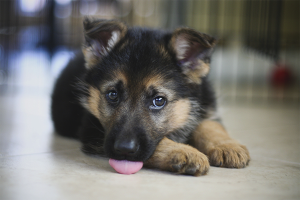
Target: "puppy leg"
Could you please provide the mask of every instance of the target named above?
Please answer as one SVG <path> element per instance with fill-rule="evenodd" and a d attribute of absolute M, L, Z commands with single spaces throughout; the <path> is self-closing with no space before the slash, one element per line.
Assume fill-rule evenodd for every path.
<path fill-rule="evenodd" d="M 165 137 L 160 141 L 154 153 L 150 158 L 145 164 L 146 167 L 157 168 L 168 171 L 177 172 L 175 173 L 184 174 L 194 175 L 196 176 L 203 175 L 207 173 L 209 169 L 209 165 L 208 158 L 204 154 L 200 152 L 196 149 L 188 145 L 175 142 Z"/>
<path fill-rule="evenodd" d="M 221 124 L 215 121 L 206 120 L 201 123 L 193 133 L 192 138 L 191 144 L 195 147 L 200 151 L 207 155 L 212 166 L 216 166 L 232 168 L 243 168 L 248 164 L 250 160 L 250 156 L 248 151 L 245 146 L 240 144 L 229 136 L 227 132 Z"/>

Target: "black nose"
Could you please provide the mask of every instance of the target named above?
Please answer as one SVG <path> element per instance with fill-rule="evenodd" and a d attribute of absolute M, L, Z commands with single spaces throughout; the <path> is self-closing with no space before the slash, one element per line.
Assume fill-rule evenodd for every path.
<path fill-rule="evenodd" d="M 117 139 L 114 144 L 114 149 L 117 154 L 122 155 L 127 155 L 131 156 L 136 154 L 139 148 L 139 146 L 137 140 L 133 138 L 129 139 Z"/>

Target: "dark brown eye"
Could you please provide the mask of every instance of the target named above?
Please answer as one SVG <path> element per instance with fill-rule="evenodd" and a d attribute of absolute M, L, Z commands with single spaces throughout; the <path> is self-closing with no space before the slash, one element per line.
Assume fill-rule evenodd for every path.
<path fill-rule="evenodd" d="M 166 99 L 164 97 L 158 96 L 159 97 L 155 97 L 153 100 L 153 106 L 152 104 L 151 109 L 159 109 L 163 108 L 166 103 Z"/>
<path fill-rule="evenodd" d="M 107 96 L 108 99 L 113 102 L 117 102 L 118 100 L 118 93 L 117 92 L 113 90 L 114 91 L 109 91 L 106 96 Z"/>

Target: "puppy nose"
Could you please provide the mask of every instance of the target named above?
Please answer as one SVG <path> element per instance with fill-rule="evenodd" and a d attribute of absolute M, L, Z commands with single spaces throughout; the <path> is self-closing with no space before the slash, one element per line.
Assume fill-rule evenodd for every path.
<path fill-rule="evenodd" d="M 139 147 L 137 142 L 136 139 L 119 139 L 115 141 L 114 145 L 114 149 L 117 154 L 122 155 L 133 155 L 137 152 Z"/>

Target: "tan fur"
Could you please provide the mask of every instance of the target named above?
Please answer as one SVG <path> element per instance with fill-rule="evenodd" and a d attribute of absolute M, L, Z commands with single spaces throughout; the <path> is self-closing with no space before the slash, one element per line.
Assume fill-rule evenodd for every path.
<path fill-rule="evenodd" d="M 146 78 L 142 84 L 144 85 L 146 89 L 147 89 L 152 86 L 153 87 L 161 87 L 161 85 L 163 82 L 164 81 L 162 77 L 158 76 L 151 76 L 147 78 Z"/>
<path fill-rule="evenodd" d="M 88 69 L 92 68 L 94 66 L 98 63 L 99 63 L 99 59 L 98 57 L 94 55 L 92 47 L 90 47 L 84 48 L 83 46 L 82 51 L 84 55 L 85 61 L 85 67 Z"/>
<path fill-rule="evenodd" d="M 97 89 L 93 87 L 90 87 L 89 90 L 89 97 L 87 101 L 88 104 L 88 108 L 91 113 L 101 121 L 101 116 L 99 110 L 99 106 L 101 102 L 100 101 L 100 91 Z"/>
<path fill-rule="evenodd" d="M 215 121 L 206 120 L 201 123 L 193 133 L 192 138 L 192 145 L 196 147 L 200 151 L 209 156 L 210 165 L 217 166 L 233 168 L 242 168 L 246 166 L 249 162 L 250 158 L 249 152 L 245 146 L 240 144 L 229 136 L 227 132 L 221 124 Z"/>
<path fill-rule="evenodd" d="M 169 52 L 167 50 L 163 45 L 159 44 L 157 46 L 158 50 L 162 56 L 166 58 L 170 58 Z"/>
<path fill-rule="evenodd" d="M 184 74 L 187 75 L 188 79 L 188 82 L 192 83 L 201 84 L 201 78 L 206 76 L 208 74 L 210 67 L 208 63 L 204 63 L 203 61 L 199 59 L 198 62 L 198 66 L 197 64 L 193 70 L 186 68 L 183 71 Z"/>
<path fill-rule="evenodd" d="M 114 80 L 119 81 L 117 82 L 122 81 L 125 86 L 127 85 L 127 78 L 123 72 L 121 71 L 114 71 Z"/>
<path fill-rule="evenodd" d="M 164 170 L 175 172 L 182 174 L 189 174 L 197 176 L 206 174 L 209 169 L 209 163 L 207 157 L 196 149 L 188 145 L 184 144 L 177 143 L 165 137 L 160 142 L 156 148 L 155 152 L 145 164 L 146 167 L 157 168 Z"/>
<path fill-rule="evenodd" d="M 174 97 L 174 92 L 172 90 L 168 89 L 167 88 L 168 85 L 172 85 L 173 84 L 172 81 L 167 81 L 166 82 L 164 78 L 157 75 L 153 75 L 155 76 L 150 76 L 149 78 L 145 79 L 143 83 L 141 84 L 144 86 L 145 90 L 147 90 L 151 87 L 153 87 L 158 90 L 161 94 L 158 94 L 165 96 L 168 100 L 172 100 Z"/>
<path fill-rule="evenodd" d="M 91 113 L 97 117 L 105 128 L 107 128 L 111 127 L 111 121 L 115 121 L 113 120 L 118 117 L 117 116 L 113 116 L 114 111 L 107 105 L 107 103 L 106 99 L 102 99 L 104 98 L 104 93 L 108 91 L 108 90 L 112 90 L 115 89 L 111 86 L 114 86 L 117 82 L 122 81 L 125 87 L 127 83 L 127 79 L 125 75 L 120 71 L 114 71 L 113 74 L 114 76 L 113 81 L 108 82 L 105 84 L 101 85 L 100 89 L 101 91 L 95 88 L 91 87 L 89 90 L 90 96 L 88 102 Z M 118 112 L 114 114 L 118 116 Z"/>
<path fill-rule="evenodd" d="M 107 103 L 105 99 L 104 98 L 103 100 L 104 96 L 97 88 L 91 87 L 89 89 L 89 96 L 87 102 L 88 105 L 87 106 L 88 110 L 97 118 L 98 118 L 101 123 L 105 128 L 109 128 L 111 126 L 111 122 L 110 121 L 112 116 L 113 112 L 107 105 Z"/>
<path fill-rule="evenodd" d="M 113 73 L 113 77 L 112 80 L 105 83 L 101 85 L 100 84 L 100 89 L 102 93 L 103 93 L 111 89 L 112 89 L 114 88 L 110 88 L 115 85 L 120 81 L 122 81 L 125 86 L 127 85 L 127 78 L 124 73 L 123 73 L 120 71 L 115 71 L 111 73 Z"/>
<path fill-rule="evenodd" d="M 171 113 L 169 117 L 170 122 L 171 122 L 170 126 L 172 129 L 176 129 L 183 126 L 186 122 L 188 120 L 191 107 L 190 101 L 187 99 L 180 99 L 173 104 L 175 105 L 170 105 L 173 107 Z"/>
<path fill-rule="evenodd" d="M 120 51 L 124 49 L 129 43 L 129 42 L 127 39 L 126 41 L 122 43 L 120 47 L 117 49 Z"/>

